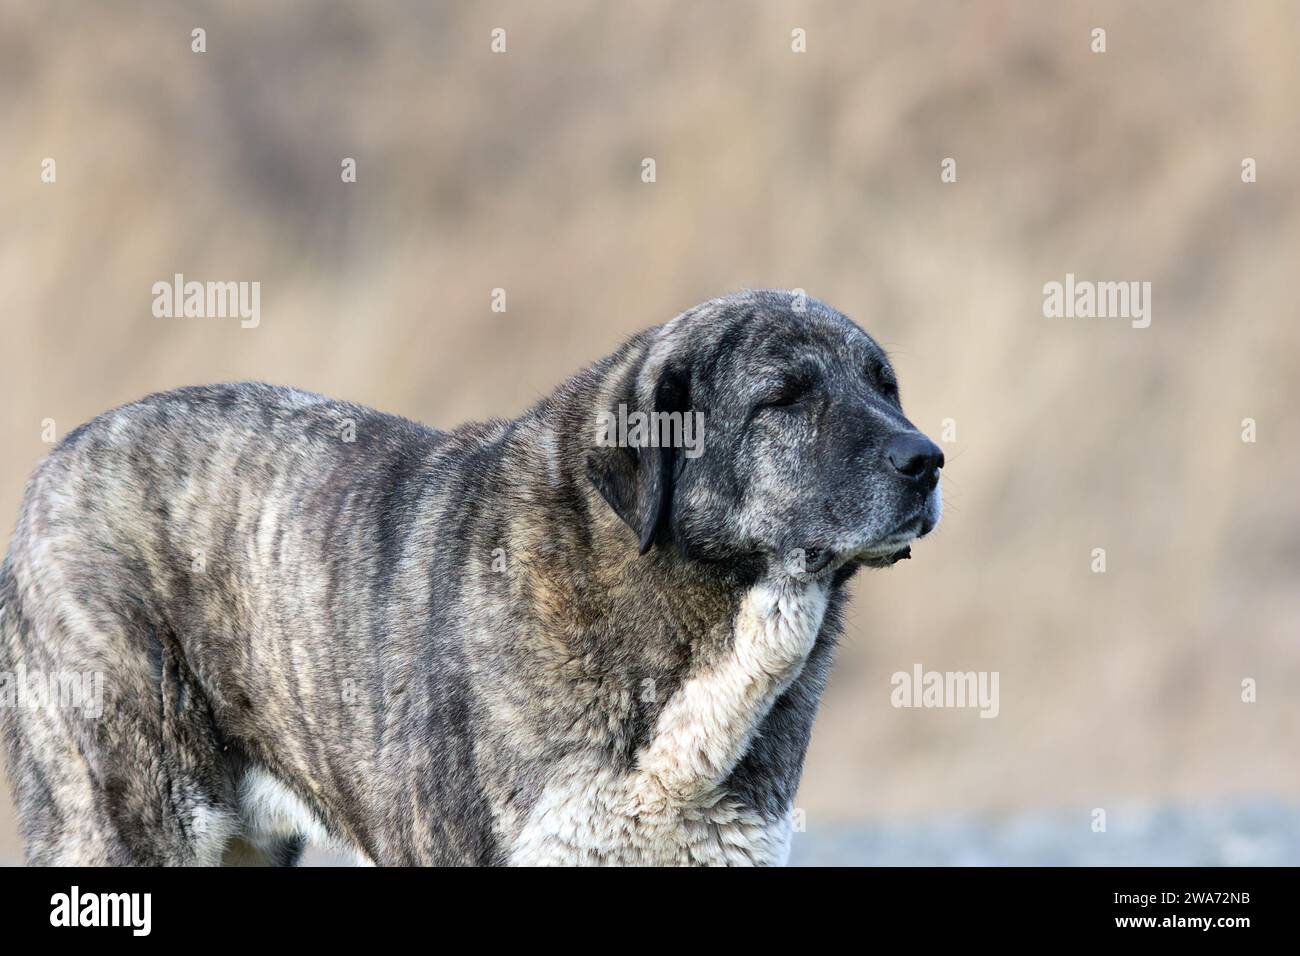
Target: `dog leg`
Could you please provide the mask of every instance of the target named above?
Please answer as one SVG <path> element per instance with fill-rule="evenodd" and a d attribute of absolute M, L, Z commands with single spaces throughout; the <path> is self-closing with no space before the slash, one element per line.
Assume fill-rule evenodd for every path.
<path fill-rule="evenodd" d="M 0 574 L 0 636 L 4 644 L 2 670 L 22 670 L 28 682 L 51 684 L 62 676 L 95 672 L 102 678 L 102 700 L 73 703 L 58 699 L 51 690 L 46 699 L 6 708 L 0 716 L 20 828 L 27 842 L 27 860 L 36 865 L 215 865 L 238 824 L 233 789 L 212 734 L 211 716 L 200 689 L 169 636 L 145 631 L 131 621 L 103 612 L 93 615 L 69 592 L 59 600 L 39 595 L 45 614 L 34 620 L 25 613 L 25 604 L 11 578 Z M 153 661 L 143 649 L 152 643 L 158 650 Z"/>
<path fill-rule="evenodd" d="M 828 585 L 815 579 L 801 580 L 779 572 L 754 586 L 744 597 L 736 618 L 732 643 L 726 654 L 687 679 L 663 708 L 648 746 L 640 754 L 635 792 L 650 807 L 686 807 L 707 803 L 749 748 L 755 732 L 781 693 L 798 677 L 816 641 L 828 603 Z"/>

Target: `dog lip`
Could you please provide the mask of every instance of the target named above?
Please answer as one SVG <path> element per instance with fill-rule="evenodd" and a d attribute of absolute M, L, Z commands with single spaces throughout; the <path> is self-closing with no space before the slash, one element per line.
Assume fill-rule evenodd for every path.
<path fill-rule="evenodd" d="M 860 552 L 854 555 L 853 560 L 870 567 L 881 568 L 889 567 L 902 560 L 911 559 L 911 549 L 909 544 L 891 551 L 865 552 Z"/>
<path fill-rule="evenodd" d="M 932 529 L 926 527 L 925 517 L 918 513 L 899 525 L 897 529 L 882 538 L 868 544 L 861 545 L 854 549 L 853 556 L 868 559 L 891 557 L 906 550 L 910 558 L 910 542 Z"/>
<path fill-rule="evenodd" d="M 889 560 L 890 563 L 910 556 L 910 542 L 915 536 L 902 537 L 892 536 L 887 539 L 869 546 L 860 547 L 854 550 L 852 557 L 862 560 L 869 561 Z"/>

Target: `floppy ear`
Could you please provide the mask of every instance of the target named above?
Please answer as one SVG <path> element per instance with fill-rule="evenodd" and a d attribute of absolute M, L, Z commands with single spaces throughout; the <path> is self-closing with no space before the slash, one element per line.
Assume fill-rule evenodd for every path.
<path fill-rule="evenodd" d="M 587 460 L 587 476 L 620 518 L 638 535 L 640 554 L 645 554 L 667 526 L 672 499 L 676 458 L 681 450 L 671 447 L 659 447 L 648 441 L 641 447 L 598 446 L 590 450 Z M 652 408 L 640 409 L 636 401 L 634 382 L 620 405 L 629 417 L 635 411 L 685 413 L 688 399 L 685 379 L 674 370 L 665 367 L 654 389 Z M 645 435 L 658 431 L 654 418 L 650 416 Z M 620 413 L 616 408 L 608 412 L 616 423 Z"/>

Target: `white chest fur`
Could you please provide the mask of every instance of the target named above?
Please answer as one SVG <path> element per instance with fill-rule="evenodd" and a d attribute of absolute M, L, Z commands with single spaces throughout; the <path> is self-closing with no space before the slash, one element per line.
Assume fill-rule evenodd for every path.
<path fill-rule="evenodd" d="M 800 582 L 783 575 L 759 583 L 746 595 L 737 614 L 730 653 L 689 677 L 666 704 L 632 774 L 616 772 L 594 754 L 571 758 L 550 781 L 513 846 L 512 861 L 517 864 L 780 864 L 788 857 L 791 830 L 790 807 L 777 818 L 767 818 L 742 806 L 725 790 L 725 783 L 777 698 L 800 673 L 819 633 L 829 597 L 824 583 Z"/>

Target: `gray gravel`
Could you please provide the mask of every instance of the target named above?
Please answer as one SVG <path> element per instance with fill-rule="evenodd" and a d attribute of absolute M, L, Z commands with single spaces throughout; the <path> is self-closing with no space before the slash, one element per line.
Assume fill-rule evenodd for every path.
<path fill-rule="evenodd" d="M 1108 810 L 1105 833 L 1092 833 L 1090 809 L 1071 813 L 1031 813 L 1004 819 L 939 818 L 916 822 L 842 825 L 821 829 L 810 823 L 807 832 L 796 834 L 791 859 L 793 865 L 867 865 L 1020 866 L 1053 865 L 1087 866 L 1120 865 L 1192 866 L 1300 865 L 1300 807 L 1264 800 L 1245 800 L 1230 803 L 1191 807 L 1118 807 Z"/>

